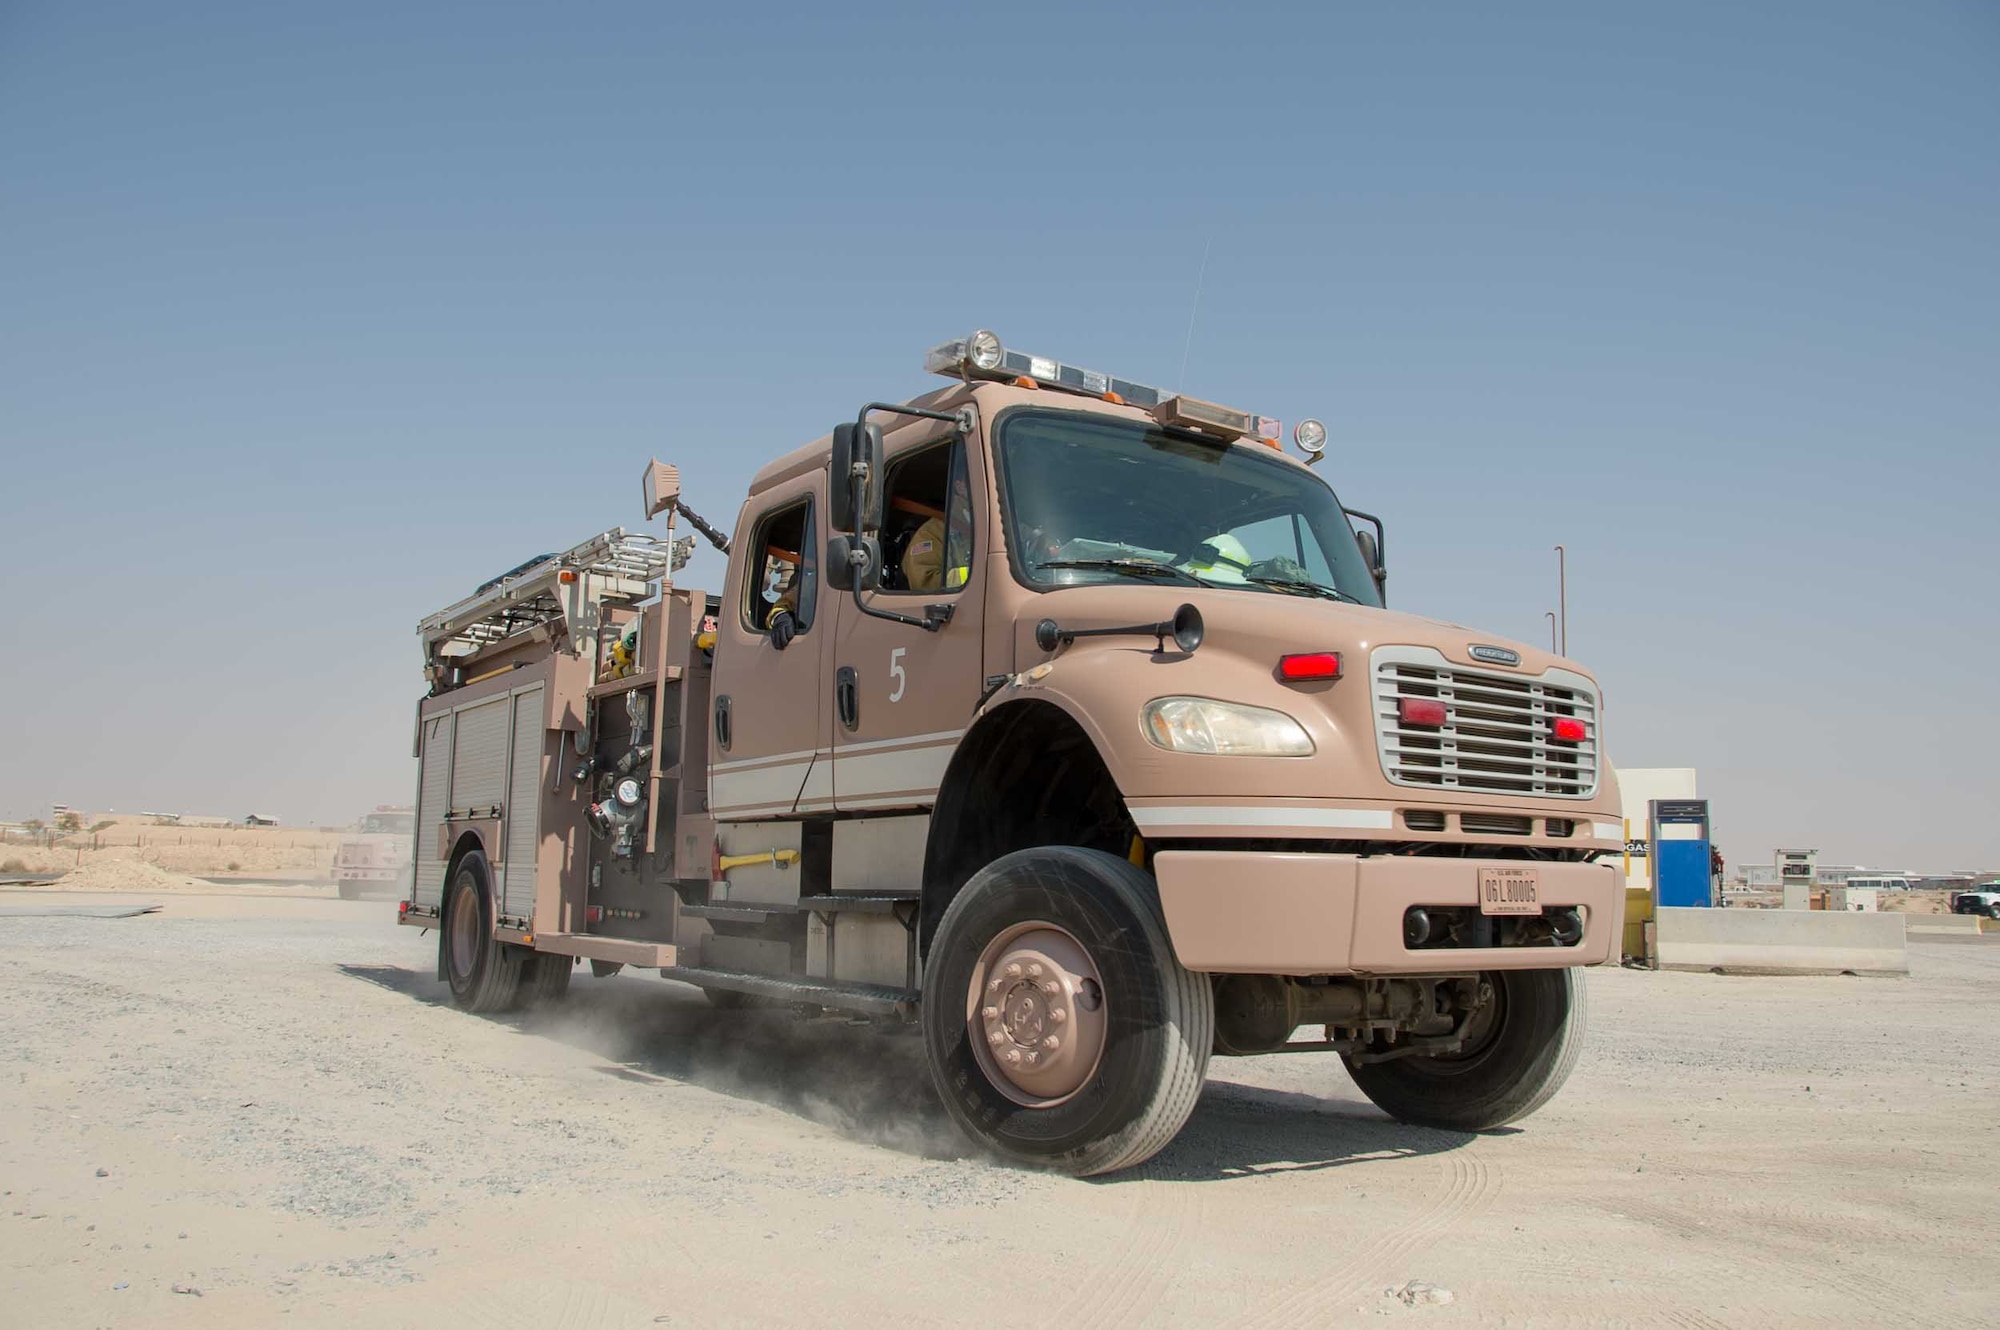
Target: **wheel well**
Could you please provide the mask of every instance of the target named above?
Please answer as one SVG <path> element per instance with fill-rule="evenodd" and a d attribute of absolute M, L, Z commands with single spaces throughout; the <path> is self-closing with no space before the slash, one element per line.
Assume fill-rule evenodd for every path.
<path fill-rule="evenodd" d="M 478 850 L 483 854 L 487 853 L 485 844 L 476 833 L 468 831 L 461 834 L 452 846 L 440 893 L 440 909 L 444 903 L 442 897 L 448 891 L 462 860 L 469 851 Z M 488 882 L 488 890 L 492 890 L 493 884 Z M 491 858 L 489 853 L 488 862 L 490 868 Z"/>
<path fill-rule="evenodd" d="M 1037 699 L 1010 703 L 984 716 L 960 742 L 934 807 L 927 847 L 920 914 L 920 948 L 926 955 L 938 922 L 955 895 L 980 868 L 1013 851 L 1040 846 L 1069 845 L 1127 855 L 1135 833 L 1120 791 L 1092 741 L 1079 724 L 1058 706 Z"/>

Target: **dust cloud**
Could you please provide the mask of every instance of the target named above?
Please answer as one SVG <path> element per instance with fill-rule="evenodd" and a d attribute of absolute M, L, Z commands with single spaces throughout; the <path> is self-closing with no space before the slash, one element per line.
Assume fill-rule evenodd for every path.
<path fill-rule="evenodd" d="M 968 1158 L 975 1152 L 950 1121 L 930 1082 L 917 1027 L 838 1015 L 806 1016 L 784 1007 L 756 1006 L 736 1010 L 718 1009 L 699 991 L 637 971 L 596 979 L 585 964 L 576 970 L 568 997 L 556 1006 L 515 1016 L 522 1032 L 591 1051 L 632 1079 L 663 1078 L 781 1109 L 857 1141 L 932 1160 Z"/>

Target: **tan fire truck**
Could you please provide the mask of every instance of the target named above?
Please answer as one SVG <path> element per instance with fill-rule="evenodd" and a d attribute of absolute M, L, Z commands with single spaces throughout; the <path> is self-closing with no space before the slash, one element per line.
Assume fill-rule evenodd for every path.
<path fill-rule="evenodd" d="M 1276 421 L 1011 349 L 984 331 L 930 351 L 926 366 L 951 382 L 908 403 L 864 403 L 852 421 L 759 470 L 729 539 L 686 507 L 674 466 L 645 469 L 644 516 L 666 518 L 662 537 L 615 529 L 511 572 L 424 622 L 415 883 L 400 922 L 439 932 L 439 971 L 460 1004 L 477 1012 L 560 998 L 576 964 L 641 967 L 702 987 L 721 1006 L 759 1001 L 918 1023 L 937 1092 L 967 1134 L 1000 1157 L 1087 1175 L 1135 1165 L 1168 1144 L 1192 1110 L 1212 1055 L 1327 1052 L 1393 1117 L 1450 1129 L 1487 1129 L 1531 1113 L 1565 1081 L 1583 1039 L 1585 990 L 1574 968 L 1615 959 L 1621 931 L 1621 806 L 1602 752 L 1600 689 L 1585 671 L 1530 646 L 1385 608 L 1382 523 L 1343 506 L 1316 471 L 1326 431 L 1305 421 L 1286 456 Z M 674 585 L 685 516 L 729 557 L 719 596 Z"/>
<path fill-rule="evenodd" d="M 391 897 L 408 892 L 412 884 L 413 809 L 379 804 L 373 811 L 363 816 L 337 846 L 333 863 L 333 875 L 342 899 L 359 899 L 372 895 Z"/>

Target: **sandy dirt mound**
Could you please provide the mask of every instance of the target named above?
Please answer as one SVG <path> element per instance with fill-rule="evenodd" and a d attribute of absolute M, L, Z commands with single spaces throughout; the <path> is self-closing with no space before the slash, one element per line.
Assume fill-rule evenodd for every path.
<path fill-rule="evenodd" d="M 48 885 L 48 889 L 60 891 L 117 891 L 150 892 L 213 891 L 213 885 L 187 875 L 166 871 L 152 864 L 133 859 L 96 859 L 72 870 Z"/>

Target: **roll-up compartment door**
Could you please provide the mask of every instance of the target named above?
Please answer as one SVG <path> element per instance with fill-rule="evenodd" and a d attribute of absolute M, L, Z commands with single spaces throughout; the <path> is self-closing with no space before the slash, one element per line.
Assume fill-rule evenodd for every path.
<path fill-rule="evenodd" d="M 449 807 L 455 717 L 449 712 L 422 719 L 421 775 L 415 820 L 414 852 L 415 866 L 413 901 L 420 906 L 440 907 L 446 862 L 438 856 L 438 829 Z"/>
<path fill-rule="evenodd" d="M 538 685 L 513 696 L 511 760 L 504 824 L 505 845 L 504 902 L 502 913 L 512 917 L 533 920 L 543 763 L 548 732 L 543 727 L 543 688 Z"/>
<path fill-rule="evenodd" d="M 502 806 L 506 797 L 507 749 L 511 713 L 507 697 L 501 696 L 456 711 L 457 730 L 450 800 L 454 811 L 481 810 Z"/>

